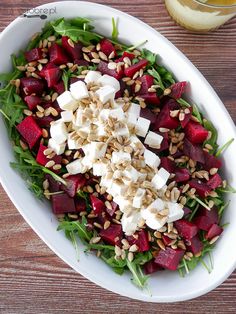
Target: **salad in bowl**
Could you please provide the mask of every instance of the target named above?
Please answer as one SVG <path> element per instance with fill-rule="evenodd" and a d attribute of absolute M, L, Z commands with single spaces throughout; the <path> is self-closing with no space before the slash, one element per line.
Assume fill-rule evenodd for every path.
<path fill-rule="evenodd" d="M 93 28 L 91 20 L 82 16 L 71 19 L 62 18 L 46 23 L 41 32 L 33 35 L 26 48 L 12 57 L 13 71 L 0 76 L 3 86 L 0 92 L 1 111 L 12 143 L 16 159 L 11 166 L 20 172 L 27 182 L 31 191 L 39 198 L 46 198 L 51 204 L 51 209 L 58 219 L 58 231 L 63 231 L 74 246 L 78 255 L 81 250 L 80 243 L 85 244 L 85 252 L 95 254 L 118 274 L 130 271 L 133 283 L 140 288 L 146 288 L 149 277 L 167 270 L 179 272 L 184 277 L 200 263 L 210 272 L 212 267 L 212 252 L 219 237 L 224 236 L 223 215 L 228 203 L 224 198 L 225 192 L 232 191 L 221 172 L 222 165 L 221 154 L 234 139 L 229 140 L 224 146 L 218 148 L 216 127 L 199 111 L 197 106 L 186 101 L 184 94 L 190 88 L 187 81 L 179 81 L 160 63 L 157 54 L 143 47 L 143 43 L 127 45 L 118 39 L 117 21 L 112 17 L 113 30 L 110 37 L 104 36 Z"/>

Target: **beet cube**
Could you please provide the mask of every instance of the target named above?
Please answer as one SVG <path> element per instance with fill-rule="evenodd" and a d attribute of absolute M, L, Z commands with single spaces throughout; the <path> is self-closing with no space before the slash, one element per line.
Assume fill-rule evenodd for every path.
<path fill-rule="evenodd" d="M 74 199 L 68 196 L 68 194 L 64 193 L 60 194 L 51 195 L 52 206 L 52 210 L 55 215 L 60 214 L 71 213 L 76 212 L 76 209 Z"/>
<path fill-rule="evenodd" d="M 210 210 L 205 209 L 207 208 L 201 207 L 198 212 L 198 216 L 195 218 L 193 222 L 197 225 L 199 229 L 206 231 L 208 231 L 213 224 L 217 224 L 219 221 L 218 211 L 217 211 L 216 207 L 214 207 Z"/>
<path fill-rule="evenodd" d="M 28 116 L 19 124 L 16 127 L 18 131 L 25 140 L 29 146 L 31 150 L 32 147 L 33 148 L 42 135 L 42 131 L 37 124 L 32 116 Z"/>
<path fill-rule="evenodd" d="M 142 108 L 141 107 L 140 116 L 147 119 L 151 122 L 151 125 L 154 125 L 156 121 L 157 117 L 158 116 L 149 109 L 147 108 Z"/>
<path fill-rule="evenodd" d="M 154 273 L 158 271 L 163 270 L 162 266 L 161 268 L 156 262 L 155 264 L 155 260 L 153 259 L 144 264 L 144 273 L 147 275 Z"/>
<path fill-rule="evenodd" d="M 208 231 L 210 228 L 212 224 L 212 221 L 206 216 L 200 216 L 196 217 L 193 221 L 199 229 L 206 231 Z"/>
<path fill-rule="evenodd" d="M 157 130 L 162 127 L 163 128 L 173 129 L 177 128 L 179 124 L 179 120 L 170 116 L 170 111 L 173 110 L 179 109 L 179 106 L 177 102 L 173 100 L 170 100 L 164 105 L 157 117 L 157 118 L 154 129 Z"/>
<path fill-rule="evenodd" d="M 211 176 L 209 180 L 207 181 L 207 185 L 213 190 L 217 188 L 222 185 L 222 180 L 219 174 L 217 172 L 215 175 Z"/>
<path fill-rule="evenodd" d="M 74 64 L 77 64 L 79 66 L 83 66 L 88 67 L 89 66 L 89 62 L 83 59 L 75 59 L 74 62 Z"/>
<path fill-rule="evenodd" d="M 69 43 L 70 41 L 69 37 L 66 36 L 62 36 L 61 41 L 62 39 L 62 46 L 68 54 L 73 60 L 77 59 L 81 59 L 82 57 L 82 44 L 78 43 L 73 43 L 72 45 Z"/>
<path fill-rule="evenodd" d="M 186 246 L 188 251 L 191 251 L 194 255 L 199 253 L 201 252 L 203 248 L 203 244 L 200 240 L 197 234 L 196 236 L 195 236 L 191 239 L 187 241 Z"/>
<path fill-rule="evenodd" d="M 61 190 L 60 187 L 61 187 L 61 183 L 60 182 L 55 180 L 50 174 L 45 174 L 45 179 L 47 179 L 49 183 L 49 192 L 54 193 L 52 192 L 57 192 Z"/>
<path fill-rule="evenodd" d="M 136 244 L 139 252 L 144 252 L 149 250 L 150 248 L 149 242 L 148 239 L 148 235 L 146 231 L 144 230 L 138 231 L 140 232 L 135 233 L 135 237 L 133 236 L 127 236 L 127 239 L 130 245 Z"/>
<path fill-rule="evenodd" d="M 113 70 L 114 69 L 109 69 L 108 67 L 108 63 L 104 61 L 100 61 L 98 65 L 98 72 L 99 70 L 102 74 L 106 74 L 111 76 L 117 79 L 118 80 L 122 78 L 123 76 L 123 72 L 122 68 L 118 73 L 115 69 Z"/>
<path fill-rule="evenodd" d="M 32 95 L 30 94 L 42 95 L 43 92 L 45 87 L 43 82 L 42 80 L 31 77 L 24 77 L 20 79 L 20 87 L 23 95 Z"/>
<path fill-rule="evenodd" d="M 163 235 L 162 238 L 162 240 L 165 246 L 166 246 L 170 245 L 173 241 L 173 239 L 171 239 L 167 236 Z"/>
<path fill-rule="evenodd" d="M 222 167 L 222 163 L 221 159 L 218 158 L 213 155 L 209 154 L 209 153 L 205 151 L 203 152 L 204 156 L 203 167 L 204 169 L 209 171 L 212 168 L 218 168 L 218 169 Z"/>
<path fill-rule="evenodd" d="M 170 173 L 174 173 L 176 166 L 174 161 L 169 159 L 170 158 L 164 157 L 159 158 L 161 159 L 160 167 L 162 167 L 168 171 Z"/>
<path fill-rule="evenodd" d="M 105 206 L 104 202 L 99 199 L 93 195 L 90 195 L 90 199 L 92 207 L 93 210 L 95 214 L 99 214 L 105 210 Z"/>
<path fill-rule="evenodd" d="M 26 96 L 24 99 L 24 100 L 26 103 L 28 107 L 31 111 L 35 109 L 38 105 L 40 105 L 42 101 L 41 98 L 35 95 L 28 95 L 30 96 Z"/>
<path fill-rule="evenodd" d="M 136 72 L 140 70 L 141 69 L 145 68 L 148 64 L 148 60 L 144 59 L 141 59 L 140 61 L 130 66 L 124 70 L 125 76 L 131 77 L 132 78 Z"/>
<path fill-rule="evenodd" d="M 169 247 L 168 247 L 164 250 L 160 250 L 158 254 L 155 258 L 155 263 L 156 263 L 160 266 L 166 269 L 172 270 L 176 270 L 178 267 L 180 260 L 183 258 L 184 254 L 185 251 L 181 249 L 177 248 L 178 249 L 173 249 Z"/>
<path fill-rule="evenodd" d="M 171 88 L 171 92 L 170 96 L 176 99 L 182 98 L 181 97 L 182 95 L 185 91 L 187 84 L 187 82 L 185 81 L 181 81 L 183 82 L 178 82 L 174 84 L 169 88 Z"/>
<path fill-rule="evenodd" d="M 35 121 L 36 121 L 39 127 L 44 128 L 49 128 L 51 123 L 51 122 L 55 120 L 55 118 L 53 118 L 50 116 L 45 116 L 41 118 L 37 117 L 35 117 Z"/>
<path fill-rule="evenodd" d="M 49 50 L 50 62 L 55 63 L 53 64 L 60 65 L 65 64 L 69 62 L 69 59 L 65 52 L 63 48 L 56 43 L 54 43 L 50 48 Z"/>
<path fill-rule="evenodd" d="M 135 57 L 136 56 L 132 53 L 125 51 L 124 51 L 121 57 L 116 59 L 116 60 L 113 61 L 118 62 L 122 62 L 123 61 L 125 57 L 127 57 L 132 61 Z"/>
<path fill-rule="evenodd" d="M 184 142 L 183 151 L 185 155 L 191 158 L 192 160 L 197 161 L 201 163 L 203 163 L 205 162 L 204 153 L 203 149 L 199 146 L 201 145 L 193 144 L 186 138 L 185 137 Z"/>
<path fill-rule="evenodd" d="M 198 228 L 195 224 L 184 219 L 181 219 L 177 221 L 176 220 L 174 224 L 176 229 L 177 229 L 179 234 L 184 238 L 186 239 L 190 239 L 194 237 L 197 233 L 198 232 Z"/>
<path fill-rule="evenodd" d="M 137 79 L 140 83 L 141 81 L 141 88 L 136 94 L 138 95 L 147 94 L 149 93 L 148 90 L 154 83 L 154 78 L 150 75 L 147 74 Z"/>
<path fill-rule="evenodd" d="M 28 63 L 29 62 L 36 61 L 43 58 L 43 56 L 42 49 L 40 48 L 34 48 L 30 50 L 25 52 L 25 57 Z"/>
<path fill-rule="evenodd" d="M 105 230 L 106 229 L 101 230 L 99 234 L 103 241 L 108 243 L 112 245 L 118 245 L 120 242 L 122 234 L 122 226 L 118 224 L 112 224 Z"/>
<path fill-rule="evenodd" d="M 104 38 L 100 41 L 101 50 L 108 58 L 109 56 L 113 51 L 114 53 L 114 57 L 116 56 L 116 52 L 115 48 L 111 42 L 108 39 Z"/>
<path fill-rule="evenodd" d="M 184 118 L 184 119 L 180 121 L 181 127 L 184 128 L 185 128 L 189 121 L 190 121 L 192 113 L 192 109 L 193 111 L 192 107 L 187 108 L 189 109 L 189 113 L 185 113 Z"/>
<path fill-rule="evenodd" d="M 52 160 L 56 163 L 54 164 L 60 164 L 61 162 L 62 157 L 57 155 L 55 155 L 52 159 L 48 159 L 47 156 L 44 155 L 44 151 L 49 147 L 42 145 L 44 144 L 40 144 L 36 159 L 36 160 L 40 165 L 44 166 L 51 160 Z"/>
<path fill-rule="evenodd" d="M 76 174 L 78 175 L 72 175 L 68 177 L 65 179 L 66 183 L 66 185 L 62 185 L 62 189 L 71 197 L 74 197 L 76 194 L 77 190 L 84 186 L 86 182 L 86 178 L 81 174 Z"/>
<path fill-rule="evenodd" d="M 223 232 L 223 228 L 216 224 L 213 224 L 209 229 L 206 235 L 205 236 L 206 239 L 209 240 L 213 239 L 214 237 L 218 236 Z"/>
<path fill-rule="evenodd" d="M 208 130 L 207 130 L 199 123 L 193 121 L 189 121 L 185 128 L 185 132 L 186 136 L 189 140 L 191 142 L 195 144 L 200 144 L 204 142 L 207 138 L 208 134 Z"/>
<path fill-rule="evenodd" d="M 59 67 L 54 67 L 56 68 L 52 68 L 44 70 L 44 76 L 47 82 L 48 87 L 50 88 L 57 84 L 61 77 L 61 71 Z"/>
<path fill-rule="evenodd" d="M 61 81 L 57 82 L 56 84 L 54 84 L 52 88 L 53 88 L 55 92 L 56 92 L 60 95 L 61 94 L 65 91 L 65 86 L 63 81 Z"/>
<path fill-rule="evenodd" d="M 186 168 L 176 168 L 174 173 L 175 173 L 174 181 L 175 180 L 177 182 L 185 182 L 189 180 L 190 178 L 190 173 L 188 169 Z"/>
<path fill-rule="evenodd" d="M 106 212 L 112 217 L 119 208 L 118 204 L 113 201 L 109 203 L 111 203 L 111 207 L 113 208 L 107 208 L 106 206 Z"/>
<path fill-rule="evenodd" d="M 155 105 L 159 105 L 160 103 L 160 99 L 156 93 L 157 92 L 149 92 L 145 94 L 140 94 L 139 96 L 140 98 L 141 96 L 142 100 L 143 98 L 146 104 Z"/>
<path fill-rule="evenodd" d="M 86 211 L 86 202 L 83 198 L 79 197 L 80 198 L 76 198 L 75 201 L 76 212 L 81 212 Z"/>
<path fill-rule="evenodd" d="M 204 198 L 207 197 L 207 196 L 211 190 L 211 188 L 207 185 L 208 184 L 198 179 L 194 179 L 196 178 L 192 179 L 187 183 L 189 184 L 191 188 L 195 188 L 196 190 L 196 192 L 199 196 Z"/>

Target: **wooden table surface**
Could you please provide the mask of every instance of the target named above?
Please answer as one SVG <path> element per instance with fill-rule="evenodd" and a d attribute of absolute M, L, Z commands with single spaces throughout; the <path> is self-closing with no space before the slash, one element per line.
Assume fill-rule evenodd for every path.
<path fill-rule="evenodd" d="M 188 302 L 171 304 L 151 304 L 135 301 L 109 292 L 99 287 L 76 273 L 55 255 L 32 230 L 20 215 L 7 196 L 4 190 L 0 187 L 0 306 L 0 313 L 94 313 L 129 313 L 133 312 L 144 313 L 236 313 L 236 272 L 218 288 L 204 296 Z M 103 3 L 133 15 L 139 18 L 156 29 L 171 41 L 198 67 L 215 89 L 229 111 L 235 122 L 236 120 L 236 19 L 232 20 L 216 32 L 203 35 L 192 34 L 176 25 L 167 14 L 162 0 L 105 0 Z M 30 8 L 39 4 L 38 0 L 1 0 L 0 5 L 0 31 L 4 29 L 15 17 Z M 50 1 L 42 0 L 39 3 L 45 3 Z"/>

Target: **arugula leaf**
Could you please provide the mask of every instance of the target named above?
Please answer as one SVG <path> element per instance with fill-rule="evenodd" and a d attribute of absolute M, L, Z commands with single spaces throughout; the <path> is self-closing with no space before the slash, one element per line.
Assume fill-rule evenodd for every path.
<path fill-rule="evenodd" d="M 177 102 L 181 105 L 185 107 L 191 107 L 191 106 L 187 101 L 182 98 L 178 98 L 180 99 L 177 99 Z"/>
<path fill-rule="evenodd" d="M 95 28 L 90 24 L 92 21 L 92 20 L 87 18 L 81 17 L 75 17 L 77 18 L 70 19 L 68 20 L 70 24 L 77 27 L 81 29 L 88 30 L 92 30 Z"/>
<path fill-rule="evenodd" d="M 154 67 L 150 68 L 152 69 L 148 69 L 148 74 L 152 75 L 157 81 L 161 89 L 164 90 L 165 88 L 165 86 L 164 86 L 160 75 Z"/>
<path fill-rule="evenodd" d="M 206 140 L 203 144 L 204 147 L 206 144 L 210 144 L 213 148 L 212 152 L 213 152 L 217 149 L 218 145 L 217 143 L 218 133 L 216 129 L 213 124 L 209 120 L 205 119 L 203 119 L 203 125 L 207 130 L 211 132 L 211 136 L 210 139 Z"/>
<path fill-rule="evenodd" d="M 62 80 L 64 84 L 65 90 L 67 91 L 68 89 L 69 81 L 72 73 L 69 69 L 68 71 L 64 70 L 63 69 Z"/>
<path fill-rule="evenodd" d="M 150 65 L 152 65 L 156 64 L 157 55 L 154 53 L 153 53 L 149 50 L 144 48 L 143 50 L 142 48 L 142 57 L 148 60 Z"/>
<path fill-rule="evenodd" d="M 133 262 L 131 262 L 127 259 L 126 258 L 127 266 L 132 274 L 133 275 L 132 279 L 131 279 L 134 284 L 138 287 L 142 289 L 146 287 L 147 285 L 147 281 L 149 277 L 149 276 L 144 275 L 140 266 L 140 265 L 137 264 Z"/>
<path fill-rule="evenodd" d="M 194 103 L 193 106 L 192 104 L 193 110 L 192 115 L 196 117 L 201 125 L 202 124 L 203 124 L 202 116 L 198 108 Z"/>
<path fill-rule="evenodd" d="M 118 28 L 118 19 L 116 20 L 115 21 L 114 17 L 112 17 L 112 39 L 117 41 L 119 33 Z"/>
<path fill-rule="evenodd" d="M 142 252 L 136 253 L 132 262 L 138 265 L 144 265 L 146 262 L 150 261 L 153 257 L 151 251 L 145 251 L 147 252 Z"/>
<path fill-rule="evenodd" d="M 85 200 L 86 206 L 86 210 L 90 212 L 92 208 L 91 203 L 89 198 L 89 194 L 81 190 L 80 190 L 78 191 L 77 192 L 77 196 L 83 198 Z"/>
<path fill-rule="evenodd" d="M 231 144 L 234 140 L 234 138 L 232 138 L 227 142 L 216 152 L 215 156 L 218 157 L 224 152 L 222 151 L 225 151 Z"/>
<path fill-rule="evenodd" d="M 67 221 L 65 220 L 61 221 L 57 229 L 57 230 L 61 230 L 75 232 L 84 243 L 89 242 L 92 237 L 92 233 L 88 231 L 86 226 L 87 224 L 87 220 L 83 215 L 81 222 L 79 220 L 75 221 Z"/>

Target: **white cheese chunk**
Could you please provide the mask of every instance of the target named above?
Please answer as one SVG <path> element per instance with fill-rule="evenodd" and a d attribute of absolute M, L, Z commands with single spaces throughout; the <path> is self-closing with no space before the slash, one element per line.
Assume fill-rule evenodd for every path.
<path fill-rule="evenodd" d="M 113 199 L 114 202 L 119 205 L 119 209 L 123 212 L 127 211 L 130 207 L 131 205 L 130 200 L 127 199 L 121 196 L 114 196 Z"/>
<path fill-rule="evenodd" d="M 138 136 L 145 137 L 148 131 L 150 124 L 150 120 L 146 119 L 142 117 L 139 117 L 137 121 L 136 128 L 136 133 Z"/>
<path fill-rule="evenodd" d="M 104 121 L 106 121 L 108 118 L 110 113 L 110 109 L 102 109 L 100 112 L 99 117 Z"/>
<path fill-rule="evenodd" d="M 107 171 L 107 164 L 100 161 L 96 161 L 98 162 L 94 162 L 93 165 L 93 175 L 96 176 L 102 176 L 106 175 Z"/>
<path fill-rule="evenodd" d="M 78 81 L 70 85 L 70 91 L 74 99 L 79 100 L 89 97 L 88 89 L 87 88 L 86 84 L 82 81 Z"/>
<path fill-rule="evenodd" d="M 128 110 L 127 111 L 128 114 L 132 114 L 133 115 L 138 119 L 140 117 L 140 113 L 141 109 L 140 105 L 139 105 L 135 103 L 131 103 L 131 104 Z"/>
<path fill-rule="evenodd" d="M 132 202 L 133 207 L 137 208 L 141 208 L 143 200 L 145 193 L 146 193 L 144 189 L 140 188 L 139 187 L 133 199 L 133 204 Z"/>
<path fill-rule="evenodd" d="M 144 152 L 144 159 L 146 164 L 150 167 L 154 169 L 158 168 L 158 167 L 160 163 L 160 158 L 154 153 L 147 149 L 145 149 Z"/>
<path fill-rule="evenodd" d="M 161 219 L 160 220 L 157 216 L 157 213 L 161 210 L 163 210 L 165 206 L 164 202 L 160 199 L 158 198 L 146 208 L 145 209 L 141 209 L 141 215 L 142 217 L 145 221 L 148 227 L 149 227 L 152 229 L 157 230 L 161 228 L 167 221 L 167 217 L 162 216 L 164 217 Z"/>
<path fill-rule="evenodd" d="M 115 164 L 119 164 L 124 162 L 127 161 L 131 161 L 131 155 L 129 153 L 121 151 L 116 152 L 115 150 L 112 154 L 111 162 Z"/>
<path fill-rule="evenodd" d="M 82 148 L 86 156 L 92 161 L 94 161 L 100 158 L 104 157 L 107 149 L 107 144 L 102 142 L 90 142 L 90 143 L 86 145 Z"/>
<path fill-rule="evenodd" d="M 69 133 L 68 135 L 67 144 L 69 149 L 71 150 L 75 149 L 79 149 L 81 148 L 81 144 L 78 143 L 77 139 L 73 138 L 73 133 Z"/>
<path fill-rule="evenodd" d="M 84 79 L 85 83 L 97 83 L 97 82 L 102 76 L 100 72 L 98 71 L 91 71 L 93 70 L 89 71 L 86 75 Z"/>
<path fill-rule="evenodd" d="M 182 218 L 184 214 L 183 207 L 181 204 L 173 202 L 166 202 L 167 207 L 169 210 L 168 218 L 167 222 L 169 223 L 173 222 Z"/>
<path fill-rule="evenodd" d="M 131 135 L 130 138 L 130 146 L 135 150 L 140 149 L 144 149 L 144 145 L 142 143 L 136 135 Z"/>
<path fill-rule="evenodd" d="M 128 128 L 125 124 L 123 127 L 117 127 L 116 125 L 114 131 L 112 131 L 112 135 L 115 137 L 121 136 L 128 137 L 129 137 L 130 133 Z"/>
<path fill-rule="evenodd" d="M 132 127 L 136 126 L 137 122 L 137 118 L 138 119 L 135 114 L 131 113 L 127 113 L 126 115 L 127 123 L 130 127 Z"/>
<path fill-rule="evenodd" d="M 133 233 L 137 230 L 138 226 L 139 221 L 140 223 L 141 217 L 140 212 L 138 211 L 133 211 L 130 215 L 130 213 L 128 214 L 124 213 L 121 220 L 122 228 L 123 232 L 127 235 L 133 235 Z"/>
<path fill-rule="evenodd" d="M 106 85 L 107 86 L 103 86 L 96 91 L 95 93 L 99 98 L 102 103 L 103 104 L 104 104 L 110 100 L 113 101 L 115 96 L 115 90 L 112 86 Z"/>
<path fill-rule="evenodd" d="M 149 131 L 145 139 L 144 143 L 151 147 L 156 148 L 160 148 L 161 143 L 162 143 L 163 138 L 164 137 L 154 132 L 150 131 Z"/>
<path fill-rule="evenodd" d="M 111 76 L 105 74 L 98 79 L 98 84 L 99 82 L 102 86 L 106 86 L 107 85 L 113 87 L 115 91 L 116 92 L 120 90 L 120 85 L 119 81 L 115 78 Z"/>
<path fill-rule="evenodd" d="M 123 172 L 123 174 L 126 178 L 127 176 L 127 179 L 123 178 L 124 182 L 127 184 L 129 184 L 131 182 L 135 182 L 139 179 L 140 175 L 140 171 L 139 173 L 133 166 L 131 166 L 127 167 Z"/>
<path fill-rule="evenodd" d="M 84 156 L 82 159 L 82 164 L 87 170 L 87 171 L 91 169 L 93 166 L 93 160 L 91 160 L 89 156 Z"/>
<path fill-rule="evenodd" d="M 64 153 L 66 145 L 66 143 L 59 144 L 52 138 L 50 138 L 48 142 L 48 147 L 52 148 L 54 152 L 58 155 L 60 155 Z"/>
<path fill-rule="evenodd" d="M 64 122 L 72 122 L 74 118 L 73 111 L 62 111 L 61 114 L 61 120 Z"/>
<path fill-rule="evenodd" d="M 161 168 L 157 171 L 159 172 L 153 177 L 152 181 L 151 181 L 155 188 L 159 190 L 159 189 L 163 188 L 163 187 L 166 183 L 169 178 L 170 174 L 170 173 L 163 168 Z"/>
<path fill-rule="evenodd" d="M 111 109 L 109 113 L 109 116 L 113 118 L 115 118 L 119 121 L 121 121 L 125 119 L 125 115 L 121 107 L 119 108 Z"/>
<path fill-rule="evenodd" d="M 84 113 L 83 115 L 83 109 L 79 108 L 76 111 L 74 121 L 75 126 L 81 127 L 86 126 L 88 126 L 89 125 L 89 121 L 87 120 L 86 122 L 84 118 L 83 120 Z"/>
<path fill-rule="evenodd" d="M 109 195 L 110 194 L 113 196 L 121 196 L 125 194 L 128 188 L 128 186 L 127 185 L 120 182 L 121 181 L 113 180 L 112 184 L 108 191 L 109 191 Z"/>
<path fill-rule="evenodd" d="M 83 158 L 79 159 L 78 159 L 66 165 L 66 170 L 67 168 L 68 173 L 73 174 L 83 173 L 87 172 L 88 169 L 83 165 Z"/>
<path fill-rule="evenodd" d="M 55 140 L 54 141 L 60 144 L 64 143 L 67 139 L 68 135 L 67 129 L 65 124 L 61 119 L 51 123 L 50 130 L 51 137 Z"/>
<path fill-rule="evenodd" d="M 62 110 L 67 110 L 74 111 L 77 107 L 77 101 L 75 100 L 70 92 L 71 91 L 66 91 L 57 97 L 58 106 L 59 105 Z"/>

